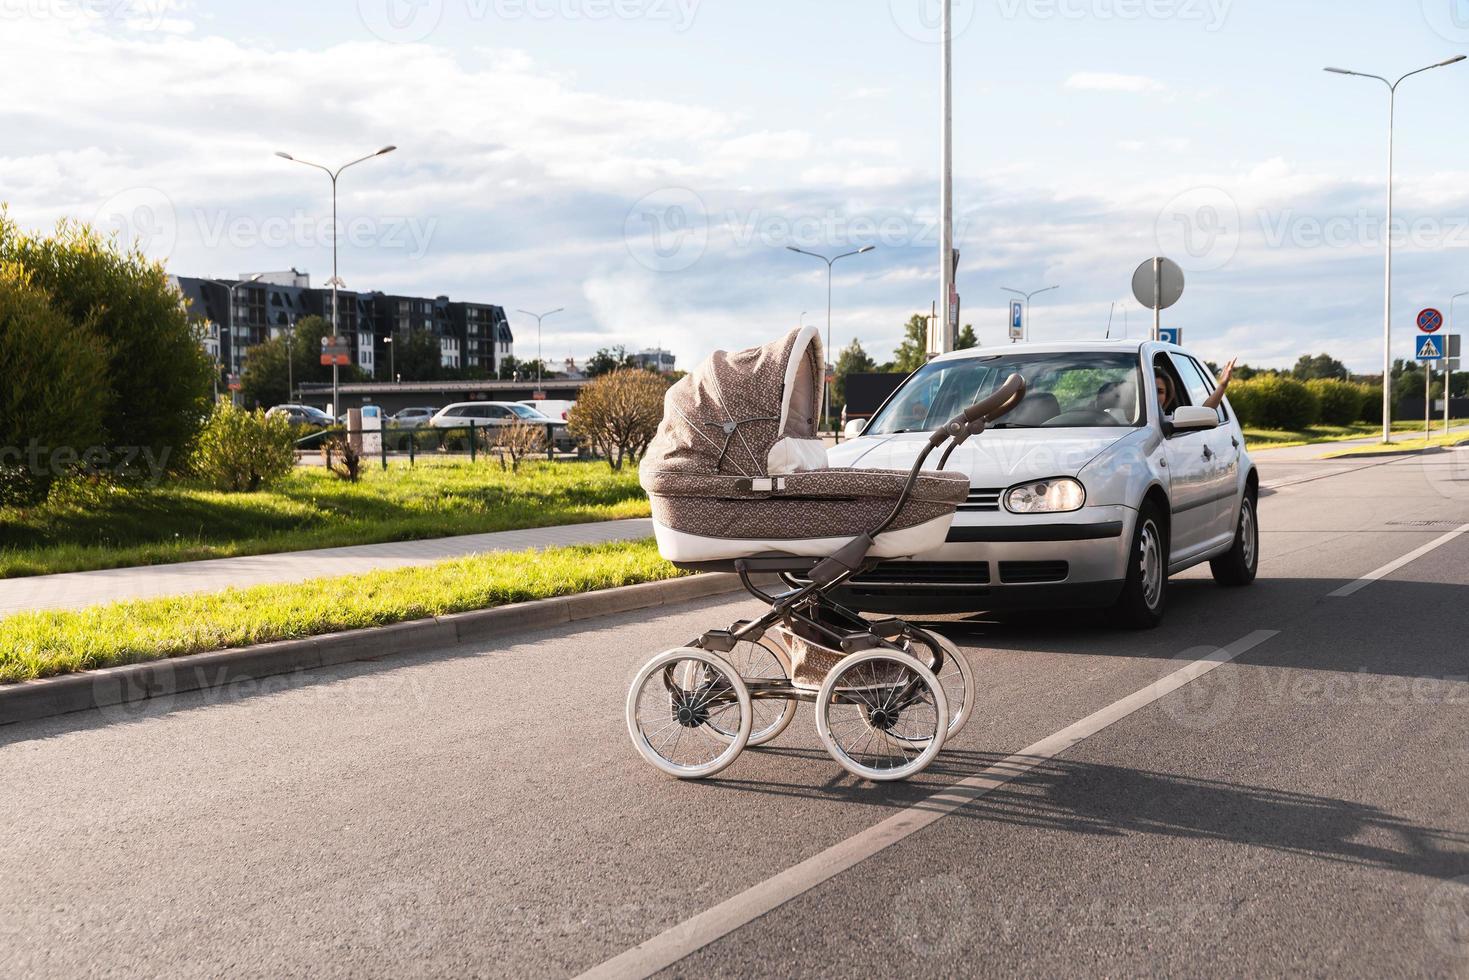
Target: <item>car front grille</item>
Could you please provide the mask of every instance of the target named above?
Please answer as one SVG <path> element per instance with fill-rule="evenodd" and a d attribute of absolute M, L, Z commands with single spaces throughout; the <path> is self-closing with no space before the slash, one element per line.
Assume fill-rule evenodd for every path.
<path fill-rule="evenodd" d="M 1065 561 L 1000 561 L 999 566 L 1000 581 L 1005 584 L 1030 584 L 1065 581 L 1069 574 L 1069 564 Z"/>
<path fill-rule="evenodd" d="M 959 511 L 978 512 L 996 512 L 1000 510 L 1000 499 L 1003 489 L 970 488 L 966 501 L 957 508 Z"/>
<path fill-rule="evenodd" d="M 971 587 L 988 585 L 990 581 L 989 563 L 985 562 L 945 562 L 896 561 L 879 563 L 876 568 L 855 577 L 852 581 L 854 585 L 911 586 Z"/>

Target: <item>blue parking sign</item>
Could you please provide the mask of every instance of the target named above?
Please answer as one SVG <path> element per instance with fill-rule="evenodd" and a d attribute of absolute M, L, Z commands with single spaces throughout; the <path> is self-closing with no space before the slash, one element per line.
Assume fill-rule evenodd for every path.
<path fill-rule="evenodd" d="M 1419 334 L 1416 339 L 1416 359 L 1420 361 L 1442 360 L 1444 356 L 1444 343 L 1440 337 L 1432 334 Z"/>
<path fill-rule="evenodd" d="M 1176 345 L 1181 345 L 1182 341 L 1182 328 L 1167 328 L 1159 327 L 1159 338 L 1160 342 Z"/>

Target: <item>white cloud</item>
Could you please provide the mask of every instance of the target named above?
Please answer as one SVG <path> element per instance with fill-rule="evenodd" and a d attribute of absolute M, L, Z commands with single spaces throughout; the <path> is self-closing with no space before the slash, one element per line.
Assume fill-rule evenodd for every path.
<path fill-rule="evenodd" d="M 1113 73 L 1093 72 L 1073 73 L 1066 81 L 1065 86 L 1070 89 L 1091 91 L 1142 92 L 1157 92 L 1164 91 L 1166 87 L 1162 83 L 1145 76 Z"/>

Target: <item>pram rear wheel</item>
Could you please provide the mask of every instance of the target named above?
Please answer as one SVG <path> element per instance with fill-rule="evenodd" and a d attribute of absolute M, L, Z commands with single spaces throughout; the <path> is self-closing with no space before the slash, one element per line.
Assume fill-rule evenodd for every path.
<path fill-rule="evenodd" d="M 717 654 L 690 647 L 663 652 L 648 662 L 636 675 L 629 692 L 626 711 L 628 730 L 635 747 L 645 760 L 669 775 L 684 779 L 707 778 L 723 770 L 736 759 L 749 740 L 753 716 L 748 690 L 736 670 Z"/>
<path fill-rule="evenodd" d="M 971 716 L 976 698 L 976 682 L 968 661 L 958 646 L 941 633 L 915 628 L 913 631 L 924 646 L 933 643 L 942 646 L 944 661 L 936 676 L 945 694 L 950 715 L 947 734 L 950 739 L 961 731 Z M 933 659 L 929 650 L 920 650 L 918 659 L 927 663 Z"/>
<path fill-rule="evenodd" d="M 815 705 L 818 733 L 829 753 L 849 773 L 871 781 L 899 781 L 924 770 L 942 748 L 948 729 L 948 709 L 944 692 L 933 672 L 912 655 L 892 650 L 868 650 L 848 656 L 833 667 L 820 688 Z"/>
<path fill-rule="evenodd" d="M 733 650 L 723 655 L 749 687 L 752 683 L 758 686 L 763 680 L 789 686 L 791 671 L 789 660 L 784 651 L 767 642 L 743 640 L 737 642 Z M 756 747 L 774 740 L 786 729 L 794 718 L 798 701 L 788 698 L 762 698 L 751 696 L 752 724 L 747 746 Z M 737 719 L 733 717 L 712 718 L 708 725 L 717 737 L 731 741 L 736 735 Z"/>

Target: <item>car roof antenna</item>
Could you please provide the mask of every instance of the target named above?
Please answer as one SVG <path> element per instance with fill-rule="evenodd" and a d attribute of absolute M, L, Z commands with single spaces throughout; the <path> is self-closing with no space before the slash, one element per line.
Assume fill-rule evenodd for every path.
<path fill-rule="evenodd" d="M 1115 310 L 1115 300 L 1109 305 L 1109 317 L 1106 332 L 1104 339 L 1110 339 L 1110 331 Z"/>

